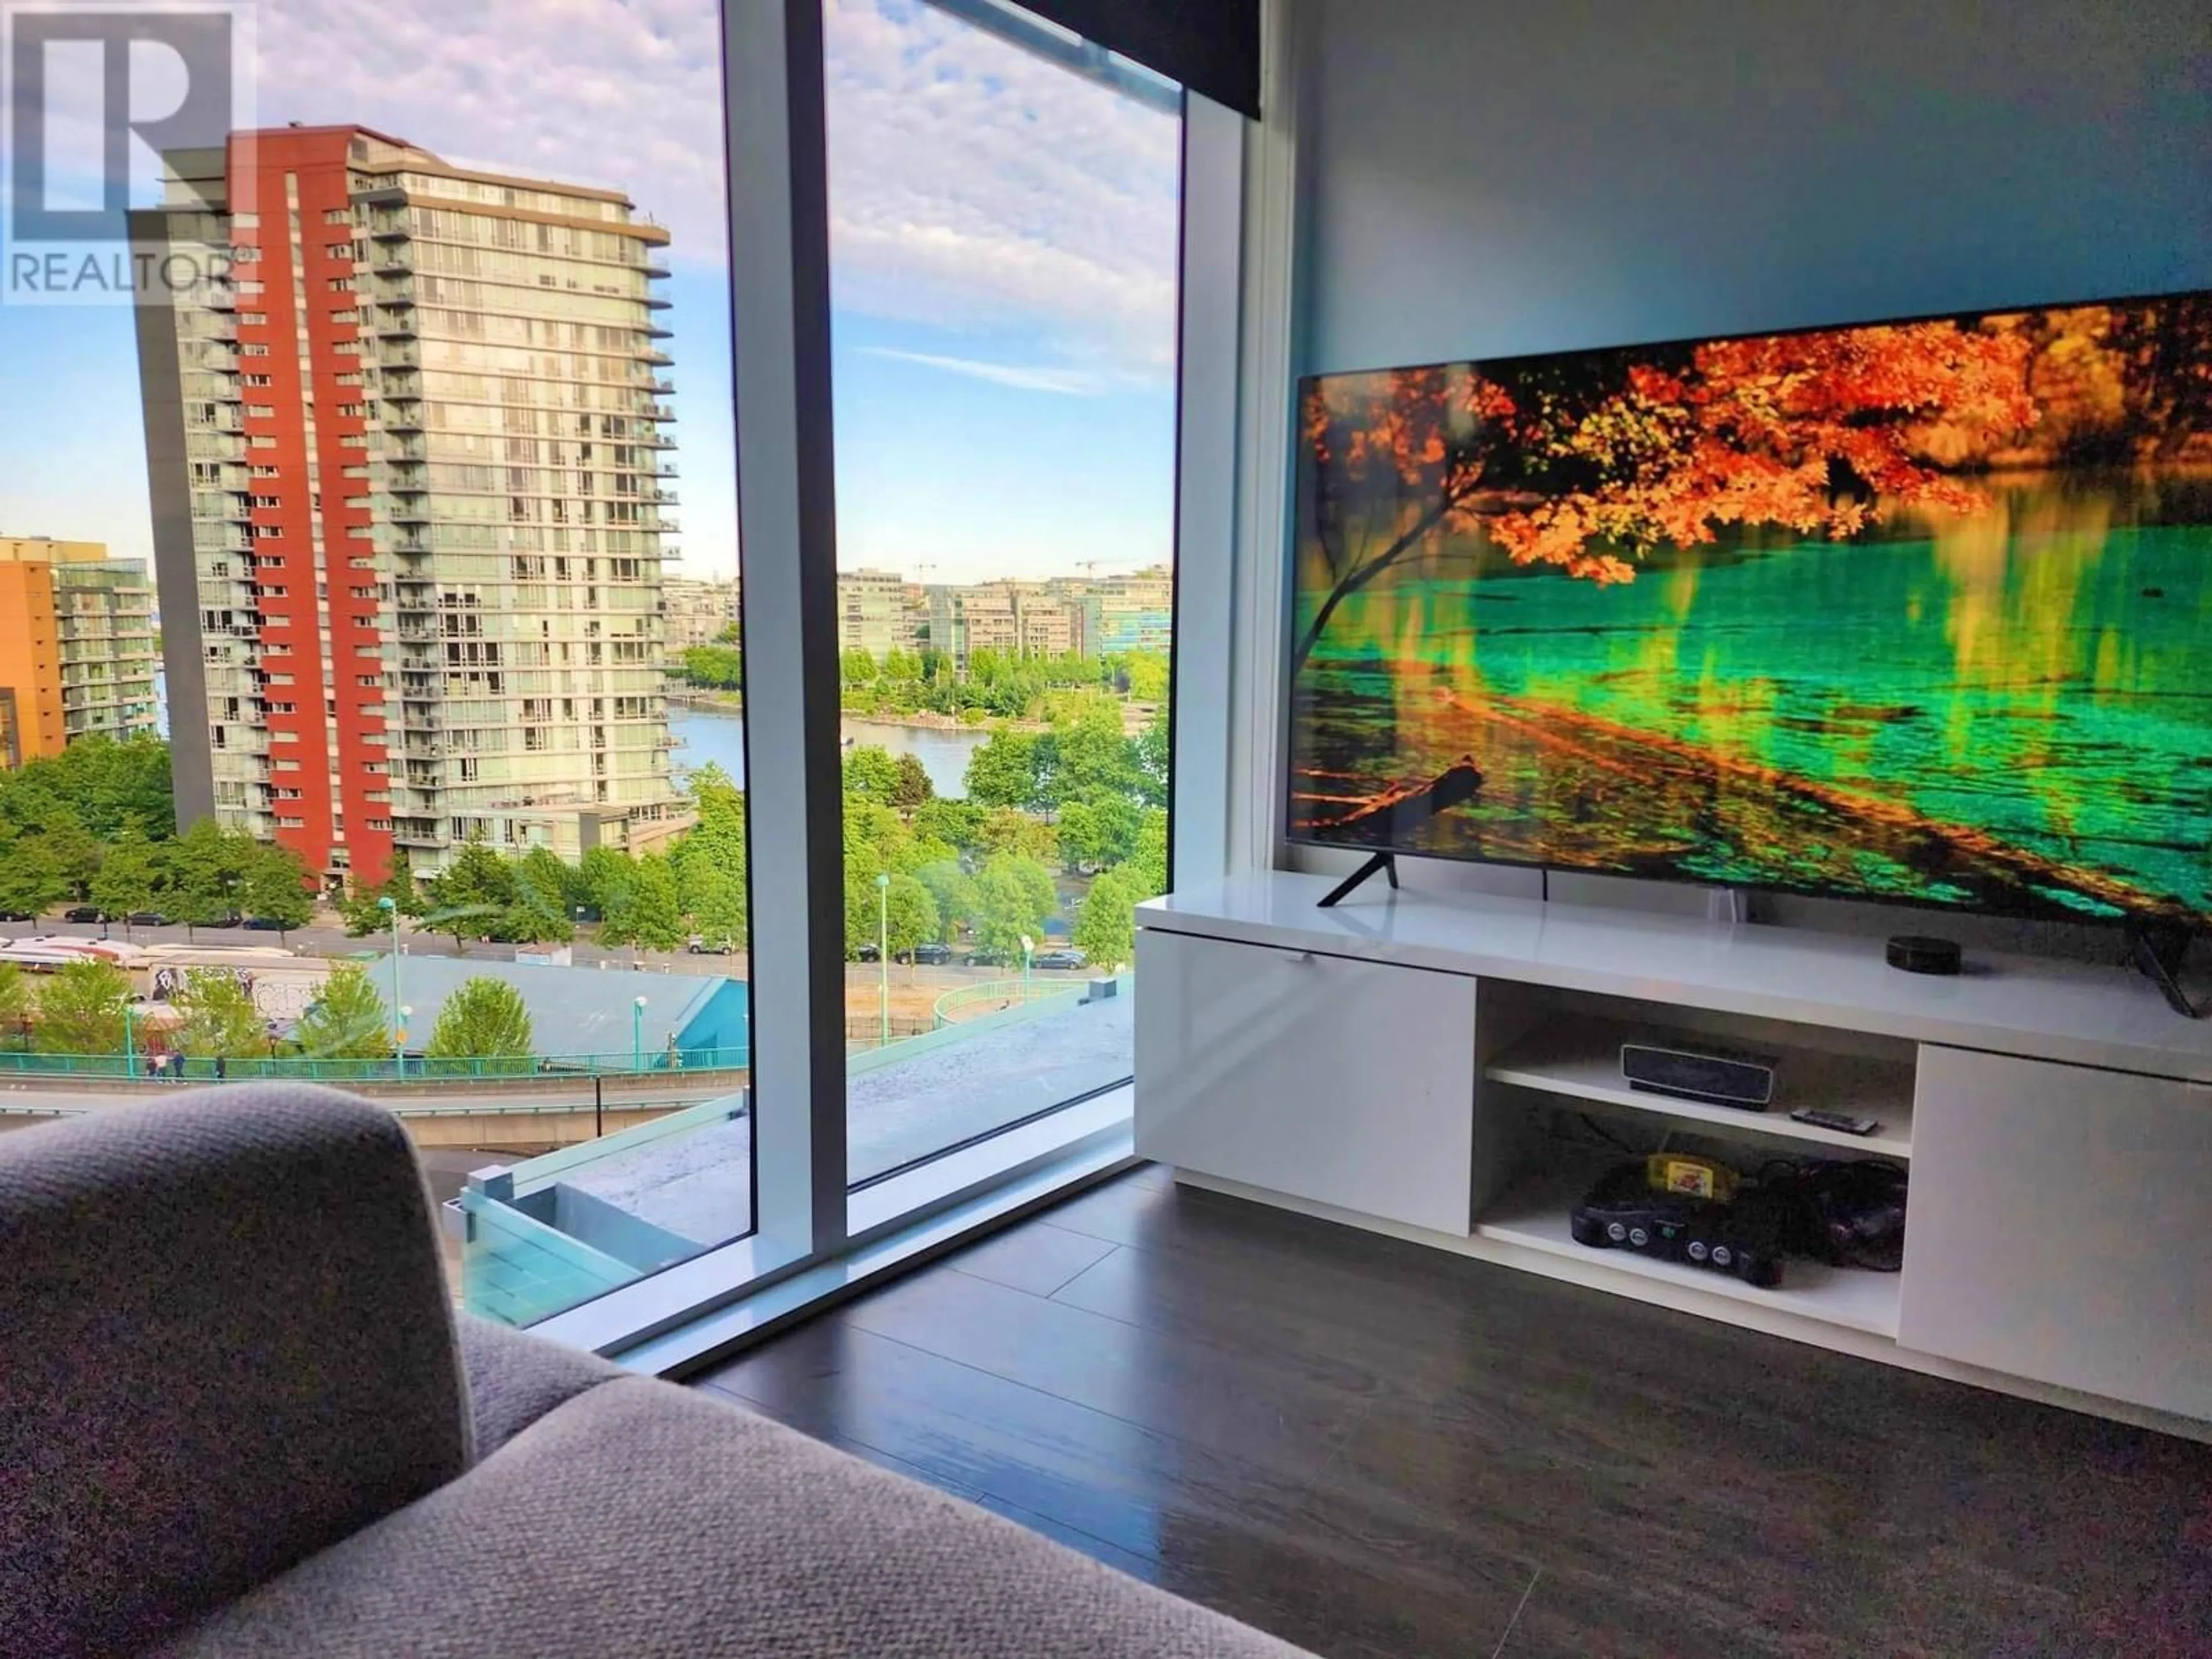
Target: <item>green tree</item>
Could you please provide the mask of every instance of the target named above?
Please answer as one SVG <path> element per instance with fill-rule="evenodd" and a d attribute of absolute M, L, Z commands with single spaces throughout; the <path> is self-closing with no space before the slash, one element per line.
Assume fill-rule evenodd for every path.
<path fill-rule="evenodd" d="M 313 918 L 313 908 L 304 865 L 296 853 L 278 844 L 258 844 L 246 866 L 238 896 L 247 915 L 276 923 L 283 940 L 292 929 L 305 926 Z"/>
<path fill-rule="evenodd" d="M 1146 808 L 1140 817 L 1133 854 L 1120 872 L 1133 889 L 1136 899 L 1160 896 L 1169 891 L 1168 815 L 1164 808 Z"/>
<path fill-rule="evenodd" d="M 597 845 L 584 851 L 577 866 L 578 902 L 603 917 L 611 915 L 635 874 L 635 862 L 625 850 L 605 845 Z"/>
<path fill-rule="evenodd" d="M 0 844 L 0 910 L 13 910 L 39 916 L 71 896 L 71 884 L 46 846 L 46 836 L 26 835 Z"/>
<path fill-rule="evenodd" d="M 894 803 L 901 781 L 898 765 L 887 750 L 879 745 L 859 744 L 845 751 L 842 764 L 842 790 L 848 795 L 855 795 L 885 805 Z"/>
<path fill-rule="evenodd" d="M 1109 696 L 1096 693 L 1084 695 L 1054 731 L 1055 768 L 1051 780 L 1053 800 L 1062 801 L 1134 793 L 1139 778 L 1130 742 L 1122 731 L 1121 705 Z"/>
<path fill-rule="evenodd" d="M 862 647 L 848 647 L 842 653 L 840 663 L 842 681 L 848 687 L 865 685 L 872 682 L 878 678 L 878 665 L 873 654 Z"/>
<path fill-rule="evenodd" d="M 34 1001 L 30 987 L 21 968 L 14 963 L 0 963 L 0 1030 L 11 1038 L 27 1039 L 27 1029 Z"/>
<path fill-rule="evenodd" d="M 574 873 L 550 848 L 534 847 L 510 863 L 509 876 L 514 901 L 499 921 L 494 937 L 516 943 L 564 942 L 574 939 L 572 891 Z"/>
<path fill-rule="evenodd" d="M 166 850 L 167 880 L 163 906 L 173 919 L 186 923 L 189 939 L 195 927 L 218 925 L 236 910 L 238 893 L 258 846 L 249 835 L 222 830 L 211 817 L 197 821 L 185 834 L 169 843 Z"/>
<path fill-rule="evenodd" d="M 424 883 L 430 908 L 422 919 L 425 926 L 453 937 L 457 952 L 464 951 L 465 935 L 487 936 L 499 931 L 498 923 L 514 908 L 516 897 L 514 874 L 506 860 L 481 838 L 472 836 L 463 845 L 446 870 Z"/>
<path fill-rule="evenodd" d="M 323 983 L 318 997 L 297 1021 L 294 1034 L 304 1054 L 312 1058 L 369 1059 L 390 1055 L 393 1047 L 389 1011 L 364 966 L 355 962 L 335 965 Z"/>
<path fill-rule="evenodd" d="M 685 941 L 683 913 L 673 870 L 667 856 L 649 854 L 636 860 L 633 877 L 620 891 L 599 936 L 609 943 L 625 943 L 651 950 L 666 951 L 679 948 Z"/>
<path fill-rule="evenodd" d="M 532 1024 L 520 992 L 502 979 L 477 975 L 462 982 L 447 999 L 440 1011 L 424 1052 L 433 1059 L 526 1059 L 534 1054 Z"/>
<path fill-rule="evenodd" d="M 53 821 L 34 836 L 26 836 L 23 844 L 27 848 L 35 843 L 50 860 L 68 888 L 65 896 L 82 900 L 89 897 L 94 881 L 102 866 L 107 847 L 73 816 Z M 135 831 L 137 821 L 132 818 L 115 832 L 118 836 Z"/>
<path fill-rule="evenodd" d="M 1118 870 L 1109 870 L 1095 878 L 1078 915 L 1071 939 L 1094 965 L 1115 969 L 1133 959 L 1134 933 L 1133 907 L 1139 898 L 1129 879 Z"/>
<path fill-rule="evenodd" d="M 154 909 L 160 902 L 165 882 L 166 871 L 161 848 L 147 842 L 132 824 L 106 850 L 91 884 L 91 900 L 112 917 L 121 919 L 135 912 Z"/>
<path fill-rule="evenodd" d="M 87 959 L 68 963 L 44 981 L 40 993 L 33 1044 L 40 1053 L 107 1055 L 121 1054 L 125 1047 L 125 1009 L 131 1000 L 131 987 L 125 974 L 108 963 Z"/>
<path fill-rule="evenodd" d="M 964 850 L 975 844 L 977 832 L 984 817 L 984 808 L 964 799 L 939 797 L 927 801 L 914 811 L 909 823 L 916 837 L 937 840 Z"/>
<path fill-rule="evenodd" d="M 884 895 L 887 940 L 892 957 L 908 957 L 921 945 L 939 939 L 941 923 L 934 897 L 928 887 L 914 875 L 894 874 Z"/>
<path fill-rule="evenodd" d="M 749 921 L 744 886 L 740 878 L 716 866 L 702 867 L 690 883 L 689 910 L 693 927 L 708 944 L 727 943 L 743 949 L 749 942 Z"/>
<path fill-rule="evenodd" d="M 1164 703 L 1168 698 L 1170 685 L 1170 663 L 1165 653 L 1138 652 L 1130 653 L 1125 662 L 1128 695 L 1133 701 L 1147 703 Z"/>
<path fill-rule="evenodd" d="M 939 941 L 949 945 L 955 941 L 962 927 L 971 925 L 980 906 L 975 882 L 955 860 L 930 865 L 915 872 L 917 878 L 929 890 L 937 908 L 939 923 Z"/>
<path fill-rule="evenodd" d="M 1132 745 L 1135 791 L 1144 805 L 1166 807 L 1171 763 L 1171 746 L 1167 708 L 1159 708 Z"/>
<path fill-rule="evenodd" d="M 266 1023 L 255 1005 L 251 992 L 233 973 L 219 969 L 190 969 L 171 1004 L 185 1016 L 174 1038 L 178 1052 L 192 1058 L 234 1059 L 263 1053 L 267 1047 Z"/>
<path fill-rule="evenodd" d="M 919 808 L 934 798 L 934 789 L 927 769 L 918 757 L 909 753 L 902 753 L 896 757 L 897 777 L 891 796 L 892 804 L 902 809 L 910 811 Z"/>
<path fill-rule="evenodd" d="M 673 677 L 695 685 L 732 690 L 743 690 L 743 664 L 741 649 L 734 645 L 710 645 L 687 648 L 672 669 Z"/>
<path fill-rule="evenodd" d="M 975 847 L 988 858 L 1001 853 L 1015 853 L 1046 864 L 1056 859 L 1060 851 L 1059 839 L 1053 826 L 1020 811 L 1001 807 L 987 814 L 979 826 L 974 839 Z"/>
<path fill-rule="evenodd" d="M 1044 921 L 1057 912 L 1060 903 L 1050 871 L 1040 861 L 1016 852 L 994 854 L 975 878 L 977 908 L 973 928 L 981 947 L 1013 960 L 1020 959 L 1022 937 L 1041 935 Z"/>
<path fill-rule="evenodd" d="M 963 776 L 966 799 L 984 807 L 1024 808 L 1029 806 L 1036 792 L 1036 739 L 1033 735 L 1002 728 L 991 733 L 971 754 Z"/>

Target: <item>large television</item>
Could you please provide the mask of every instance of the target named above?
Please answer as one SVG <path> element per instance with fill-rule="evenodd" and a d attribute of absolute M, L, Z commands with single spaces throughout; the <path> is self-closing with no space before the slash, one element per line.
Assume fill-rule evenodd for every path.
<path fill-rule="evenodd" d="M 2212 902 L 2212 291 L 1317 377 L 1301 385 L 1289 672 L 1288 836 L 1294 842 L 2001 913 L 2202 926 Z"/>

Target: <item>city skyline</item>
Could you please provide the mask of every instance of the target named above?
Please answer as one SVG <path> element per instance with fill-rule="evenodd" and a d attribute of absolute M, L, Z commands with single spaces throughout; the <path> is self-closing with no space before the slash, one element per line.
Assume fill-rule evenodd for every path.
<path fill-rule="evenodd" d="M 827 9 L 841 568 L 891 568 L 917 580 L 959 583 L 1164 563 L 1171 557 L 1176 122 L 911 0 L 830 0 Z M 719 38 L 713 8 L 692 0 L 563 9 L 555 29 L 543 8 L 497 0 L 459 21 L 410 0 L 362 33 L 322 0 L 270 0 L 259 8 L 263 125 L 356 123 L 403 133 L 456 163 L 623 190 L 674 234 L 668 319 L 682 362 L 684 513 L 670 574 L 710 579 L 734 574 L 736 530 L 721 133 Z M 125 310 L 0 310 L 0 441 L 11 514 L 21 531 L 107 542 L 120 556 L 151 557 L 136 359 Z M 548 83 L 567 90 L 550 104 L 523 89 Z M 61 384 L 65 399 L 30 395 Z"/>

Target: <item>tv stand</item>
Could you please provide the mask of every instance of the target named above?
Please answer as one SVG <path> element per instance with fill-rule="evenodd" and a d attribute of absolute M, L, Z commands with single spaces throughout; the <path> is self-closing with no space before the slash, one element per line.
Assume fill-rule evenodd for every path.
<path fill-rule="evenodd" d="M 1334 908 L 1378 872 L 1386 875 L 1391 889 L 1395 890 L 1400 886 L 1394 853 L 1384 851 L 1373 854 L 1358 869 L 1332 889 L 1317 902 L 1316 908 Z"/>
<path fill-rule="evenodd" d="M 1177 1180 L 1536 1274 L 1890 1364 L 2212 1441 L 2212 1255 L 2193 1249 L 2212 1183 L 2212 1021 L 2179 1021 L 2145 994 L 2134 967 L 1976 954 L 1974 972 L 1939 980 L 1894 972 L 1878 939 L 1523 897 L 1405 888 L 1381 904 L 1320 908 L 1334 878 L 1267 871 L 1146 902 L 1137 911 L 1136 1151 L 1175 1169 Z M 1598 1169 L 1662 1146 L 1707 1152 L 1748 1172 L 1771 1159 L 1881 1158 L 1910 1172 L 1903 1271 L 1887 1273 L 1790 1260 L 1776 1288 L 1575 1242 L 1571 1213 Z M 1618 1054 L 1630 1036 L 1778 1055 L 1775 1109 L 1758 1114 L 1626 1088 Z M 1864 1139 L 1790 1118 L 1799 1105 L 1877 1121 Z M 1494 1283 L 1469 1274 L 1469 1296 Z"/>
<path fill-rule="evenodd" d="M 2154 981 L 2169 1006 L 2186 1019 L 2205 1018 L 2208 1008 L 2193 1006 L 2180 985 L 2179 975 L 2192 939 L 2189 929 L 2174 924 L 2130 923 L 2127 928 L 2130 958 L 2137 971 Z"/>

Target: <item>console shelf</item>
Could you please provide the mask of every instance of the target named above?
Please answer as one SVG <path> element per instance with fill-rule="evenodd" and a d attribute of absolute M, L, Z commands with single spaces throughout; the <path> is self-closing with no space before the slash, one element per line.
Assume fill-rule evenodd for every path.
<path fill-rule="evenodd" d="M 1625 1024 L 1589 1019 L 1545 1029 L 1518 1042 L 1483 1069 L 1485 1079 L 1614 1108 L 1723 1127 L 1730 1132 L 1777 1139 L 1807 1142 L 1904 1160 L 1910 1158 L 1914 1079 L 1911 1063 L 1796 1049 L 1778 1049 L 1779 1085 L 1776 1104 L 1764 1114 L 1631 1089 L 1620 1073 L 1620 1048 L 1626 1040 L 1695 1043 L 1695 1039 Z M 1802 1106 L 1875 1118 L 1881 1127 L 1865 1138 L 1792 1121 L 1787 1113 Z"/>
<path fill-rule="evenodd" d="M 1606 1271 L 1676 1285 L 1729 1299 L 1765 1306 L 1823 1322 L 1892 1338 L 1899 1330 L 1900 1276 L 1790 1260 L 1783 1286 L 1764 1289 L 1723 1274 L 1618 1250 L 1596 1249 L 1575 1242 L 1570 1229 L 1570 1211 L 1598 1174 L 1601 1165 L 1534 1176 L 1516 1186 L 1484 1213 L 1474 1229 L 1477 1237 L 1560 1258 L 1570 1267 L 1553 1275 L 1582 1283 L 1599 1282 Z"/>
<path fill-rule="evenodd" d="M 2212 1439 L 2212 1254 L 2175 1244 L 2199 1237 L 2212 1174 L 2212 1022 L 2179 1018 L 2130 968 L 1972 952 L 1961 975 L 1935 979 L 1888 969 L 1879 939 L 1421 887 L 1417 868 L 1398 891 L 1373 885 L 1326 909 L 1327 876 L 1258 871 L 1140 904 L 1136 953 L 1145 991 L 1135 1009 L 1135 1148 L 1196 1183 L 1567 1282 L 1890 1364 Z M 1663 1145 L 1717 1157 L 1749 1174 L 1771 1158 L 1881 1158 L 1908 1170 L 1901 1273 L 1881 1273 L 1787 1258 L 1781 1287 L 1767 1291 L 1693 1266 L 1575 1243 L 1569 1218 L 1594 1176 L 1583 1164 Z M 1760 1114 L 1631 1090 L 1619 1071 L 1619 1042 L 1631 1036 L 1777 1055 L 1775 1107 Z M 1801 1105 L 1876 1119 L 1865 1139 L 1791 1121 Z"/>

